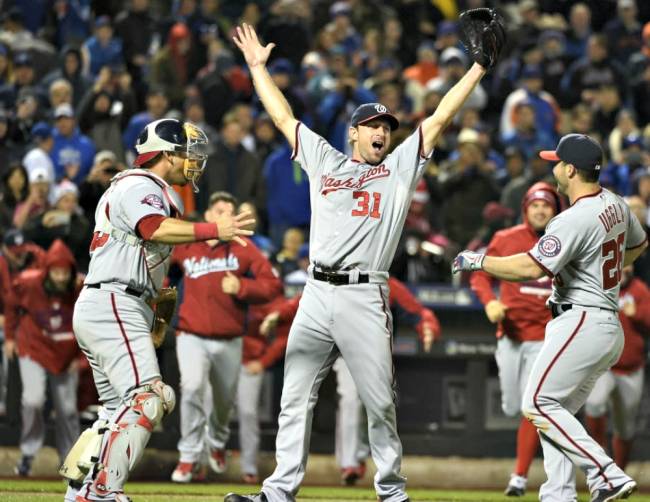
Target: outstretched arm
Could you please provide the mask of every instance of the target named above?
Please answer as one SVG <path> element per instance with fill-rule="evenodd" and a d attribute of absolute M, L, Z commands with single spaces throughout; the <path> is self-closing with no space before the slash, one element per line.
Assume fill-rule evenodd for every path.
<path fill-rule="evenodd" d="M 263 47 L 257 37 L 255 30 L 249 25 L 243 22 L 242 26 L 236 27 L 237 35 L 233 37 L 233 41 L 242 52 L 249 68 L 255 88 L 267 112 L 271 117 L 275 125 L 285 136 L 292 148 L 295 148 L 295 133 L 297 123 L 289 104 L 279 88 L 275 84 L 266 68 L 266 62 L 275 44 L 271 43 Z"/>
<path fill-rule="evenodd" d="M 422 125 L 423 141 L 424 141 L 423 148 L 425 152 L 430 152 L 435 145 L 440 135 L 449 124 L 458 111 L 462 106 L 486 72 L 486 69 L 476 62 L 468 71 L 445 95 L 434 113 L 423 121 Z"/>

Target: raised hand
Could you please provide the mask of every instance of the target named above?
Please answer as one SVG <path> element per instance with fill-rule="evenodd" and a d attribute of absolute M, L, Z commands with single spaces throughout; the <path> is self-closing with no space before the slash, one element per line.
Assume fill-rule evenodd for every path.
<path fill-rule="evenodd" d="M 253 27 L 244 23 L 236 28 L 237 35 L 233 37 L 233 41 L 242 52 L 249 67 L 250 68 L 265 65 L 269 57 L 271 50 L 276 46 L 272 42 L 263 47 L 259 41 L 257 35 Z"/>
<path fill-rule="evenodd" d="M 246 229 L 255 223 L 255 220 L 251 218 L 252 215 L 250 211 L 244 211 L 234 216 L 224 215 L 219 216 L 216 220 L 219 234 L 219 240 L 224 241 L 235 241 L 243 246 L 247 245 L 245 241 L 238 236 L 248 236 L 253 235 L 254 231 Z"/>

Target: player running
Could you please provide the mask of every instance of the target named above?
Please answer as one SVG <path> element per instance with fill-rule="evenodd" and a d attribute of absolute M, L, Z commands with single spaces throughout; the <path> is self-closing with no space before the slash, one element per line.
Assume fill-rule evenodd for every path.
<path fill-rule="evenodd" d="M 353 114 L 349 131 L 352 159 L 343 155 L 294 117 L 288 103 L 267 72 L 266 63 L 274 44 L 261 45 L 253 28 L 245 24 L 238 28 L 234 41 L 244 54 L 257 92 L 267 112 L 293 148 L 293 156 L 310 177 L 311 220 L 309 277 L 288 340 L 276 449 L 277 467 L 272 475 L 264 481 L 261 494 L 247 496 L 227 494 L 225 502 L 260 501 L 294 501 L 304 475 L 309 449 L 311 423 L 319 387 L 340 353 L 348 366 L 368 415 L 371 452 L 376 467 L 375 488 L 380 500 L 394 502 L 408 500 L 404 477 L 400 475 L 402 450 L 396 427 L 393 381 L 391 316 L 388 304 L 388 269 L 392 261 L 412 196 L 437 139 L 484 75 L 495 63 L 505 38 L 503 27 L 495 12 L 489 9 L 469 10 L 461 19 L 472 54 L 477 62 L 445 96 L 434 114 L 427 119 L 389 155 L 391 134 L 400 124 L 385 106 L 375 103 L 360 105 Z"/>
<path fill-rule="evenodd" d="M 551 280 L 545 276 L 537 280 L 517 283 L 505 281 L 500 282 L 498 296 L 494 293 L 495 280 L 482 270 L 471 274 L 470 285 L 485 308 L 486 314 L 491 323 L 497 323 L 497 349 L 495 357 L 498 366 L 503 411 L 508 417 L 520 416 L 522 398 L 532 366 L 543 344 L 545 326 L 552 318 L 544 303 L 551 294 Z M 544 229 L 552 217 L 561 211 L 561 201 L 553 186 L 540 181 L 529 188 L 522 202 L 523 223 L 497 232 L 488 245 L 486 253 L 492 256 L 506 256 L 516 253 L 528 251 L 544 233 Z M 521 496 L 525 493 L 528 471 L 539 446 L 537 430 L 526 418 L 522 417 L 518 428 L 516 465 L 504 494 L 510 496 Z"/>
<path fill-rule="evenodd" d="M 575 484 L 575 465 L 585 472 L 592 502 L 604 502 L 628 497 L 636 488 L 636 482 L 623 471 L 588 434 L 574 415 L 584 403 L 596 380 L 618 360 L 623 349 L 624 335 L 618 316 L 618 298 L 623 266 L 631 264 L 648 246 L 644 229 L 621 197 L 601 187 L 598 182 L 603 153 L 599 144 L 587 135 L 570 134 L 561 138 L 556 151 L 542 151 L 540 157 L 558 162 L 552 170 L 560 192 L 568 196 L 572 206 L 549 221 L 545 234 L 529 252 L 500 257 L 464 251 L 457 256 L 453 265 L 453 272 L 481 270 L 502 280 L 523 281 L 538 279 L 545 274 L 553 278 L 553 291 L 548 303 L 554 318 L 547 324 L 544 344 L 533 366 L 523 398 L 522 412 L 538 429 L 544 455 L 544 465 L 548 480 L 540 487 L 540 500 L 563 502 L 577 500 Z"/>
<path fill-rule="evenodd" d="M 252 223 L 247 214 L 221 216 L 214 222 L 191 223 L 179 219 L 183 213 L 183 205 L 170 184 L 184 185 L 190 182 L 195 186 L 205 167 L 207 139 L 204 132 L 196 126 L 173 119 L 162 119 L 148 124 L 140 134 L 136 146 L 135 168 L 117 175 L 98 203 L 95 214 L 96 226 L 90 249 L 91 259 L 84 287 L 74 308 L 73 327 L 79 345 L 89 361 L 103 408 L 94 426 L 82 434 L 66 459 L 61 471 L 71 482 L 65 499 L 78 502 L 97 501 L 127 502 L 129 498 L 122 491 L 129 474 L 141 457 L 152 431 L 175 406 L 175 396 L 172 388 L 162 382 L 150 332 L 156 316 L 152 309 L 166 276 L 173 244 L 216 239 L 244 243 L 240 236 L 252 233 L 242 228 Z"/>

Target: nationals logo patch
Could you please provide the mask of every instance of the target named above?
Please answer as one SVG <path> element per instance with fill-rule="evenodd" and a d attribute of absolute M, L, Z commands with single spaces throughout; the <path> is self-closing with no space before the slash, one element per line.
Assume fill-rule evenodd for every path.
<path fill-rule="evenodd" d="M 146 196 L 141 200 L 141 204 L 145 204 L 149 205 L 154 208 L 159 209 L 163 209 L 164 205 L 162 200 L 158 195 L 154 194 L 150 194 Z"/>
<path fill-rule="evenodd" d="M 548 257 L 553 257 L 558 255 L 561 249 L 561 242 L 556 236 L 552 235 L 547 235 L 542 237 L 538 243 L 538 250 L 543 256 Z"/>

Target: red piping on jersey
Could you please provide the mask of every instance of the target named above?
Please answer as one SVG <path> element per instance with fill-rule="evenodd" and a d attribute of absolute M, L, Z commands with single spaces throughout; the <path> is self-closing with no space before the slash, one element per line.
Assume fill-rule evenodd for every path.
<path fill-rule="evenodd" d="M 106 217 L 110 223 L 110 216 L 109 212 L 110 210 L 108 201 L 105 206 L 105 213 Z"/>
<path fill-rule="evenodd" d="M 576 204 L 579 200 L 596 196 L 600 194 L 603 190 L 601 186 L 596 192 L 589 194 L 584 195 L 577 198 L 571 205 L 572 206 Z"/>
<path fill-rule="evenodd" d="M 554 274 L 547 268 L 529 252 L 527 252 L 527 255 L 543 270 L 545 274 L 551 278 L 554 278 Z"/>
<path fill-rule="evenodd" d="M 599 469 L 599 473 L 612 490 L 613 486 L 605 474 L 603 468 L 599 462 L 583 448 L 573 440 L 567 432 L 563 429 L 548 415 L 543 411 L 541 406 L 537 402 L 538 396 L 542 386 L 551 369 L 565 350 L 575 337 L 583 324 L 586 317 L 586 311 L 583 311 L 578 324 L 568 339 L 560 349 L 544 372 L 544 373 L 538 385 L 533 398 L 534 405 L 538 412 L 558 429 L 562 435 L 564 435 L 570 443 L 592 461 Z"/>
<path fill-rule="evenodd" d="M 631 250 L 636 249 L 644 245 L 648 240 L 647 236 L 646 236 L 643 241 L 639 244 L 631 247 L 627 247 L 626 250 Z"/>
<path fill-rule="evenodd" d="M 420 157 L 424 159 L 426 159 L 426 152 L 424 152 L 424 143 L 423 138 L 422 125 L 418 126 L 419 136 L 419 145 L 418 149 Z"/>
<path fill-rule="evenodd" d="M 123 339 L 124 339 L 131 362 L 135 378 L 135 386 L 137 387 L 140 385 L 139 376 L 135 361 L 134 355 L 130 346 L 130 344 L 124 329 L 122 321 L 117 311 L 115 300 L 115 294 L 111 292 L 111 302 L 114 315 L 118 323 Z"/>
<path fill-rule="evenodd" d="M 295 135 L 294 148 L 292 152 L 291 159 L 292 160 L 293 160 L 297 157 L 298 153 L 299 145 L 299 135 L 298 133 L 301 122 L 297 122 L 295 130 Z"/>

